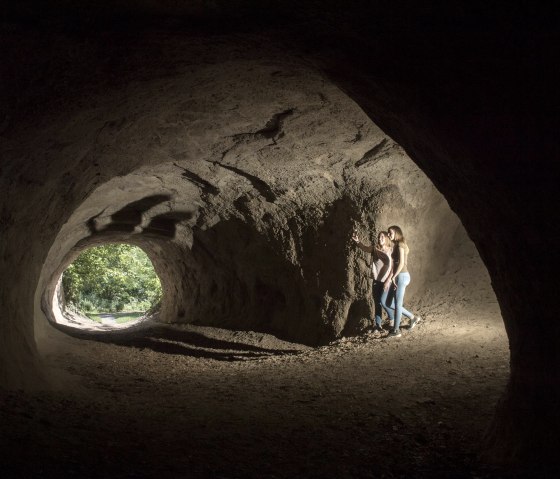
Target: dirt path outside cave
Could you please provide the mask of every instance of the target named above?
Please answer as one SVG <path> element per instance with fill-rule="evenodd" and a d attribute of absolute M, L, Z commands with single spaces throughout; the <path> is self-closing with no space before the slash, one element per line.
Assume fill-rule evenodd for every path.
<path fill-rule="evenodd" d="M 495 477 L 497 473 L 477 460 L 482 436 L 509 375 L 507 340 L 495 298 L 481 301 L 433 302 L 428 306 L 418 306 L 425 319 L 413 332 L 404 331 L 402 338 L 382 339 L 377 334 L 342 339 L 326 347 L 310 348 L 281 341 L 270 335 L 190 326 L 159 327 L 132 340 L 115 344 L 66 338 L 58 351 L 47 358 L 54 374 L 65 374 L 64 389 L 40 393 L 2 392 L 2 477 L 147 477 L 282 478 L 311 477 L 355 478 L 370 477 Z"/>

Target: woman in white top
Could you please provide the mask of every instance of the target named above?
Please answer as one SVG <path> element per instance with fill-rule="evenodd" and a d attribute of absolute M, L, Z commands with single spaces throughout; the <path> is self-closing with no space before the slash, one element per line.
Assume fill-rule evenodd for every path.
<path fill-rule="evenodd" d="M 375 309 L 375 328 L 380 331 L 383 331 L 382 326 L 382 307 L 386 310 L 391 322 L 393 319 L 393 310 L 387 306 L 387 298 L 390 288 L 393 267 L 391 253 L 392 255 L 393 245 L 387 232 L 383 231 L 378 234 L 377 246 L 367 246 L 360 241 L 355 231 L 352 238 L 357 244 L 358 248 L 365 252 L 372 253 L 372 272 L 374 281 L 373 286 L 373 294 Z"/>

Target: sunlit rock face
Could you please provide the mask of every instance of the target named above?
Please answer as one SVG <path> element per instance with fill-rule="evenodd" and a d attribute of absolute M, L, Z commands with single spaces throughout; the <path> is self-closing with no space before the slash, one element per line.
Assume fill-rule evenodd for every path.
<path fill-rule="evenodd" d="M 431 277 L 440 272 L 459 223 L 440 194 L 394 141 L 371 122 L 354 102 L 317 72 L 302 64 L 246 59 L 212 65 L 193 65 L 172 77 L 134 84 L 108 98 L 98 98 L 96 111 L 62 118 L 57 126 L 49 124 L 56 136 L 46 141 L 59 145 L 55 161 L 75 170 L 64 178 L 65 187 L 79 188 L 89 175 L 92 180 L 77 196 L 85 199 L 66 220 L 54 238 L 36 292 L 36 308 L 56 323 L 55 287 L 65 266 L 85 247 L 109 241 L 125 241 L 142 247 L 149 255 L 162 282 L 164 297 L 158 320 L 272 332 L 283 338 L 315 345 L 331 341 L 342 333 L 357 333 L 372 316 L 370 258 L 356 248 L 350 237 L 356 227 L 365 243 L 372 243 L 377 232 L 398 223 L 408 235 L 413 251 L 410 262 L 414 280 L 408 292 L 420 295 Z M 96 187 L 100 172 L 114 171 L 115 177 Z M 80 157 L 74 153 L 93 146 L 93 150 Z M 114 101 L 120 95 L 126 95 L 126 101 Z M 44 321 L 41 313 L 35 320 Z"/>

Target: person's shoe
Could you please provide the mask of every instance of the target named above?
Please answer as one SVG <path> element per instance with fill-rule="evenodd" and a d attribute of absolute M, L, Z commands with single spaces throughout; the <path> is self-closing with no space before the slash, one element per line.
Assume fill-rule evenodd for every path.
<path fill-rule="evenodd" d="M 421 321 L 421 317 L 417 316 L 415 316 L 410 320 L 409 329 L 410 330 L 412 329 Z"/>
<path fill-rule="evenodd" d="M 397 338 L 402 336 L 400 330 L 394 330 L 394 329 L 390 331 L 387 337 L 392 337 Z"/>
<path fill-rule="evenodd" d="M 383 325 L 376 325 L 375 329 L 381 333 L 385 332 L 384 331 L 383 327 L 381 326 Z"/>
<path fill-rule="evenodd" d="M 375 332 L 376 331 L 376 327 L 374 326 L 369 326 L 365 329 L 365 333 L 367 334 L 371 334 Z"/>

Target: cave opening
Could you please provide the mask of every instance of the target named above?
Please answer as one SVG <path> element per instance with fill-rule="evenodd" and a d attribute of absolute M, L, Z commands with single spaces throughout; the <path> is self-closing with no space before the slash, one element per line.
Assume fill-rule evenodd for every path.
<path fill-rule="evenodd" d="M 81 251 L 79 255 L 63 272 L 56 291 L 58 304 L 54 305 L 56 311 L 61 311 L 61 315 L 55 317 L 57 323 L 86 330 L 127 328 L 159 312 L 162 295 L 161 283 L 148 256 L 141 248 L 124 243 L 109 243 L 99 246 L 94 246 Z"/>

